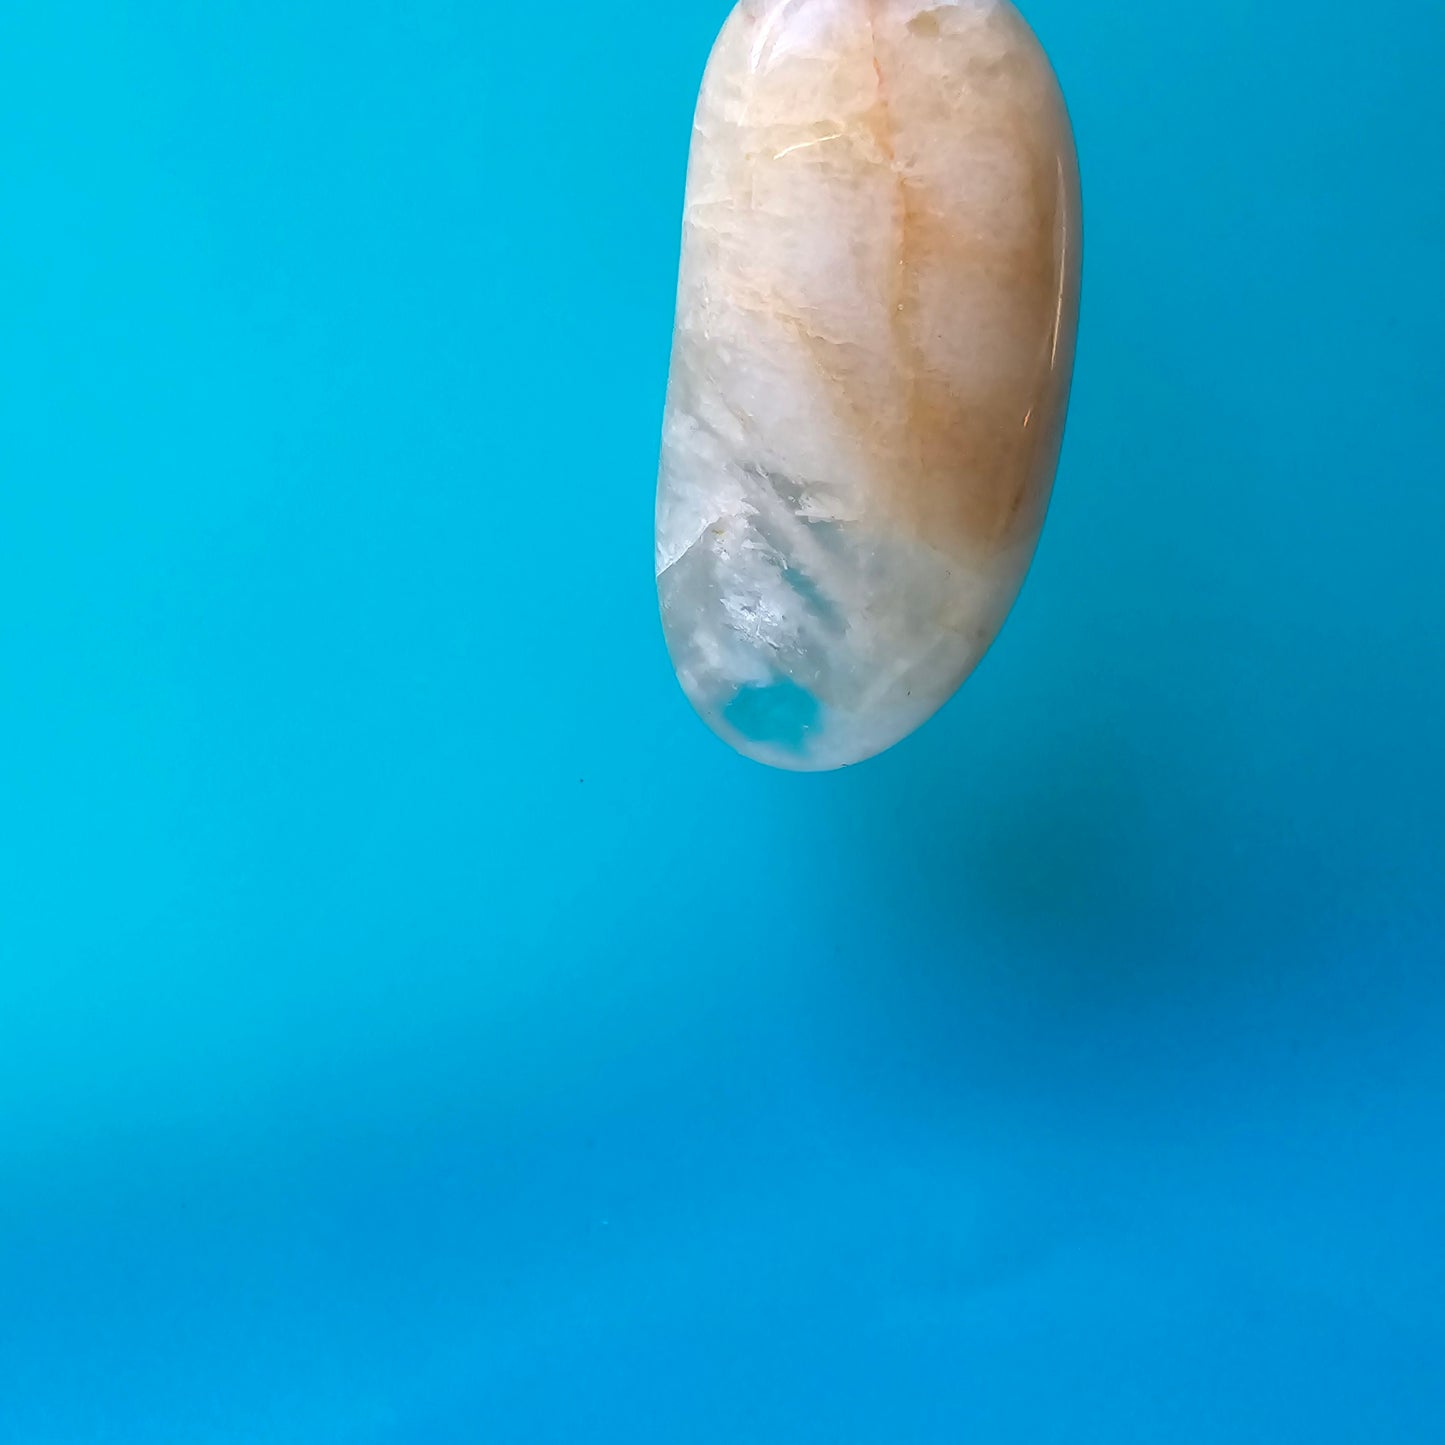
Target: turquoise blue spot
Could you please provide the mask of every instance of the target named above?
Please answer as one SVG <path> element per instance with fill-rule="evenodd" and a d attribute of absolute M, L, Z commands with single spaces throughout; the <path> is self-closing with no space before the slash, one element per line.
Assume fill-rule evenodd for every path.
<path fill-rule="evenodd" d="M 741 688 L 723 712 L 727 722 L 741 734 L 753 742 L 777 746 L 800 754 L 805 750 L 809 734 L 817 725 L 821 711 L 820 704 L 810 692 L 788 679 L 781 678 L 769 684 L 750 684 Z"/>

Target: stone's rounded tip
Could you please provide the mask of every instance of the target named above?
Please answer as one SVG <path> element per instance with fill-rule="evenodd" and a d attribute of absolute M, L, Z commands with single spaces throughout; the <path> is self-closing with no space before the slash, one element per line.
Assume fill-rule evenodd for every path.
<path fill-rule="evenodd" d="M 924 718 L 887 720 L 871 715 L 849 717 L 828 710 L 815 696 L 783 676 L 771 683 L 745 683 L 721 707 L 697 697 L 691 699 L 697 712 L 719 738 L 745 757 L 781 770 L 797 772 L 828 772 L 854 765 L 885 751 L 916 729 Z"/>
<path fill-rule="evenodd" d="M 1080 257 L 1079 176 L 1066 112 L 1050 67 L 1032 33 L 1006 0 L 744 0 L 723 32 L 702 87 L 690 168 L 678 308 L 657 506 L 657 575 L 664 627 L 679 680 L 702 718 L 739 752 L 774 766 L 809 772 L 848 766 L 885 750 L 924 722 L 955 692 L 991 643 L 1018 592 L 1038 538 L 1058 458 L 1072 366 Z"/>

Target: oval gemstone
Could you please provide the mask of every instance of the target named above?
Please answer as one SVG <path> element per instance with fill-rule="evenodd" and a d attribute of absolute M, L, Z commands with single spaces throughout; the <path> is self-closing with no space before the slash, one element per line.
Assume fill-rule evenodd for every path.
<path fill-rule="evenodd" d="M 1033 557 L 1057 465 L 1072 369 L 1082 241 L 1078 170 L 1069 118 L 1048 58 L 1024 21 L 1006 0 L 743 0 L 723 29 L 702 84 L 689 167 L 678 305 L 657 504 L 656 569 L 666 640 L 681 683 L 700 716 L 740 753 L 782 768 L 817 771 L 848 765 L 887 749 L 932 716 L 973 670 L 1001 627 Z"/>

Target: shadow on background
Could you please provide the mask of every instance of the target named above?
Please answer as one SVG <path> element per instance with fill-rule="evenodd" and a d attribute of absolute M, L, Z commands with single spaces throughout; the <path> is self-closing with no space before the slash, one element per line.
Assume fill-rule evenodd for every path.
<path fill-rule="evenodd" d="M 888 915 L 894 935 L 870 953 L 858 986 L 869 1001 L 888 998 L 899 1013 L 898 1049 L 921 1043 L 946 1068 L 952 1059 L 971 1080 L 995 1048 L 1035 1059 L 1040 1038 L 1063 1050 L 1121 1049 L 1150 1076 L 1239 1050 L 1238 1026 L 1267 1017 L 1254 1045 L 1270 1055 L 1290 1037 L 1352 1028 L 1393 1008 L 1392 967 L 1419 957 L 1412 927 L 1427 929 L 1441 832 L 1427 800 L 1440 794 L 1441 765 L 1427 723 L 1440 680 L 1400 654 L 1415 601 L 1407 586 L 1362 608 L 1331 548 L 1310 545 L 1310 536 L 1351 531 L 1358 554 L 1393 545 L 1386 518 L 1360 519 L 1350 494 L 1301 491 L 1295 480 L 1326 463 L 1267 425 L 1267 395 L 1247 406 L 1172 380 L 1177 356 L 1081 376 L 1074 430 L 1044 544 L 1016 612 L 985 664 L 941 716 L 893 754 L 849 774 L 829 796 L 840 861 L 855 891 Z M 1162 493 L 1173 516 L 1167 532 L 1156 527 Z"/>

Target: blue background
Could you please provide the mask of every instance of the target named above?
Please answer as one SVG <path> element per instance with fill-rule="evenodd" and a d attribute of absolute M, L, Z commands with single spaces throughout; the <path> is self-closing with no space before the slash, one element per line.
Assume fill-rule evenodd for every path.
<path fill-rule="evenodd" d="M 1085 171 L 1088 250 L 1078 385 L 1056 502 L 1032 579 L 998 649 L 937 721 L 881 761 L 828 778 L 776 775 L 733 757 L 691 716 L 670 674 L 655 617 L 650 514 L 691 103 L 721 3 L 324 3 L 5 0 L 0 19 L 0 1431 L 4 1444 L 771 1442 L 1421 1442 L 1445 1439 L 1445 745 L 1442 640 L 1445 25 L 1436 1 L 1031 4 L 1073 106 Z"/>

